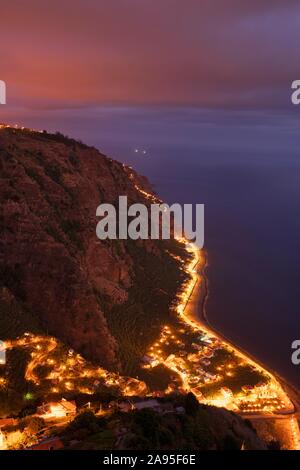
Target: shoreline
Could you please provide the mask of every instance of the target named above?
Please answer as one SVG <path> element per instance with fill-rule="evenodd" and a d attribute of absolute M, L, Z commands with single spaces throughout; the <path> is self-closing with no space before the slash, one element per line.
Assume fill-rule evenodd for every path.
<path fill-rule="evenodd" d="M 204 332 L 216 338 L 222 342 L 225 348 L 230 350 L 249 364 L 267 376 L 276 388 L 278 388 L 287 407 L 281 412 L 267 412 L 262 410 L 257 413 L 238 413 L 243 419 L 247 419 L 265 423 L 270 420 L 283 423 L 283 432 L 287 436 L 286 450 L 300 450 L 300 439 L 299 420 L 300 416 L 299 395 L 299 391 L 293 386 L 275 372 L 268 368 L 260 361 L 237 346 L 214 328 L 208 320 L 205 308 L 209 293 L 208 278 L 204 272 L 208 265 L 207 257 L 207 253 L 190 244 L 190 249 L 187 248 L 193 257 L 189 266 L 188 271 L 191 276 L 190 289 L 183 305 L 179 307 L 178 312 L 185 323 Z"/>
<path fill-rule="evenodd" d="M 186 308 L 190 300 L 190 299 L 195 293 L 195 287 L 199 292 L 195 307 L 195 311 L 189 315 L 193 320 L 197 322 L 199 326 L 206 329 L 219 338 L 230 347 L 248 358 L 253 363 L 267 373 L 272 376 L 277 380 L 292 403 L 295 409 L 288 414 L 292 416 L 298 415 L 300 411 L 300 391 L 291 383 L 271 368 L 267 366 L 260 360 L 241 347 L 236 345 L 235 343 L 220 332 L 211 324 L 208 318 L 206 308 L 206 304 L 209 297 L 209 281 L 206 272 L 208 265 L 208 256 L 206 252 L 201 250 L 194 265 L 194 268 L 197 273 L 197 279 L 194 285 L 187 303 Z M 201 288 L 201 284 L 204 284 L 204 288 Z M 202 264 L 201 261 L 204 257 L 204 261 Z"/>

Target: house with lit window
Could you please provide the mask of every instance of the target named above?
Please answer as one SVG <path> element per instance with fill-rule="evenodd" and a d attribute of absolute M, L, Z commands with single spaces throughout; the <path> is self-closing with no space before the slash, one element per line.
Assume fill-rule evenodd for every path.
<path fill-rule="evenodd" d="M 37 408 L 37 414 L 45 419 L 54 418 L 60 418 L 76 414 L 76 403 L 73 401 L 68 401 L 63 398 L 60 402 L 52 402 L 46 403 Z"/>

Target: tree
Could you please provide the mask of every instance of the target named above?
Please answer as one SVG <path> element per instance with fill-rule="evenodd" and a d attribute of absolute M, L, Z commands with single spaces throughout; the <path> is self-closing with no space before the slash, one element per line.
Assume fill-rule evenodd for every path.
<path fill-rule="evenodd" d="M 45 423 L 44 419 L 37 416 L 35 417 L 29 417 L 24 419 L 25 423 L 26 431 L 31 435 L 35 435 L 45 427 Z"/>
<path fill-rule="evenodd" d="M 76 431 L 80 429 L 84 429 L 88 431 L 90 433 L 96 433 L 100 431 L 103 427 L 103 421 L 101 418 L 97 418 L 92 411 L 88 410 L 83 412 L 76 416 L 74 420 L 70 423 L 66 430 L 67 432 L 71 431 Z"/>
<path fill-rule="evenodd" d="M 281 445 L 279 441 L 274 439 L 275 440 L 271 440 L 268 444 L 268 450 L 281 450 Z"/>
<path fill-rule="evenodd" d="M 185 404 L 184 406 L 187 414 L 192 416 L 196 414 L 198 412 L 199 408 L 199 404 L 194 394 L 190 392 L 186 395 L 185 400 Z"/>
<path fill-rule="evenodd" d="M 224 437 L 223 442 L 222 449 L 225 450 L 241 450 L 242 444 L 242 442 L 234 436 L 232 434 L 228 434 Z"/>

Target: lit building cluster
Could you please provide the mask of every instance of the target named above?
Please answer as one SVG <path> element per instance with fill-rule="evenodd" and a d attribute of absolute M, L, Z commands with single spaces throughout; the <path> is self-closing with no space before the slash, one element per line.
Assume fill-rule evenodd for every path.
<path fill-rule="evenodd" d="M 246 355 L 194 319 L 189 309 L 193 302 L 193 294 L 196 284 L 204 282 L 203 277 L 198 273 L 199 263 L 202 268 L 204 259 L 195 247 L 181 239 L 190 255 L 187 263 L 182 265 L 188 276 L 174 308 L 175 313 L 174 324 L 164 325 L 158 338 L 149 348 L 143 359 L 143 368 L 152 369 L 161 364 L 171 370 L 170 381 L 164 393 L 164 395 L 176 390 L 183 392 L 192 392 L 200 402 L 226 408 L 247 415 L 285 415 L 290 421 L 290 433 L 294 443 L 292 448 L 300 448 L 298 421 L 288 414 L 293 412 L 294 406 L 276 378 Z M 102 384 L 112 388 L 125 397 L 149 395 L 146 384 L 139 380 L 114 373 L 88 363 L 83 357 L 59 343 L 55 338 L 26 333 L 21 337 L 15 340 L 5 342 L 5 349 L 24 348 L 30 355 L 25 374 L 25 379 L 47 393 L 61 397 L 68 392 L 94 394 Z M 246 370 L 250 373 L 255 372 L 255 377 L 261 377 L 261 381 L 251 385 L 243 382 L 243 374 Z M 51 416 L 65 413 L 62 404 L 54 401 L 49 410 Z M 0 380 L 0 389 L 7 386 L 6 380 L 3 376 Z M 45 366 L 42 374 L 40 366 Z M 229 384 L 235 384 L 234 390 Z"/>
<path fill-rule="evenodd" d="M 119 374 L 107 371 L 103 368 L 94 366 L 86 361 L 78 354 L 71 350 L 67 350 L 54 338 L 46 336 L 40 336 L 29 333 L 25 333 L 23 336 L 13 341 L 9 341 L 5 343 L 6 349 L 19 348 L 24 348 L 30 352 L 30 359 L 27 365 L 25 373 L 25 379 L 35 384 L 36 387 L 42 386 L 43 390 L 47 388 L 48 393 L 57 394 L 61 394 L 72 391 L 80 393 L 93 394 L 102 384 L 108 387 L 114 387 L 120 394 L 128 396 L 139 395 L 144 395 L 147 391 L 146 385 L 143 382 L 133 378 L 120 376 Z M 41 366 L 46 367 L 46 376 L 39 374 Z"/>
<path fill-rule="evenodd" d="M 292 441 L 291 448 L 295 450 L 300 450 L 300 438 L 299 427 L 297 419 L 295 416 L 291 416 L 289 420 L 290 429 Z"/>
<path fill-rule="evenodd" d="M 24 127 L 17 124 L 13 125 L 4 124 L 0 124 L 0 130 L 3 129 L 10 129 L 21 130 L 31 132 L 43 133 L 43 131 L 41 130 L 36 130 L 29 128 Z"/>
<path fill-rule="evenodd" d="M 293 410 L 293 405 L 279 383 L 272 375 L 231 345 L 227 344 L 224 340 L 211 332 L 205 325 L 201 325 L 189 315 L 189 301 L 197 283 L 204 282 L 197 270 L 199 264 L 203 267 L 204 260 L 196 247 L 182 239 L 178 240 L 184 244 L 190 256 L 185 268 L 188 278 L 178 298 L 175 310 L 178 316 L 178 327 L 167 325 L 163 327 L 159 338 L 149 349 L 143 360 L 143 368 L 154 368 L 160 364 L 169 368 L 181 380 L 172 384 L 172 389 L 177 388 L 182 391 L 191 391 L 201 402 L 234 410 L 244 414 L 259 413 L 285 413 Z M 254 386 L 243 383 L 241 372 L 245 370 L 256 372 L 263 380 Z M 218 350 L 228 351 L 228 358 L 214 367 L 214 358 Z M 239 392 L 233 392 L 227 384 L 231 378 L 239 384 Z M 206 394 L 206 385 L 213 385 L 214 393 Z"/>

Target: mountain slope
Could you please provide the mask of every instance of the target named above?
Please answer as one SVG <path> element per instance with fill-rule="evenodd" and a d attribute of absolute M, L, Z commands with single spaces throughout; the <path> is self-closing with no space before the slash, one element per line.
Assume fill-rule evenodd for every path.
<path fill-rule="evenodd" d="M 0 338 L 6 339 L 30 330 L 54 335 L 87 358 L 96 361 L 109 368 L 121 370 L 140 355 L 157 333 L 163 320 L 169 316 L 169 305 L 183 276 L 178 262 L 170 255 L 170 251 L 178 253 L 181 249 L 177 242 L 149 241 L 99 241 L 96 236 L 96 208 L 101 202 L 116 203 L 120 195 L 127 195 L 129 202 L 148 202 L 156 200 L 146 179 L 139 176 L 130 168 L 106 157 L 97 150 L 58 134 L 51 134 L 23 129 L 0 128 L 1 203 L 0 280 L 1 284 L 0 307 Z"/>

